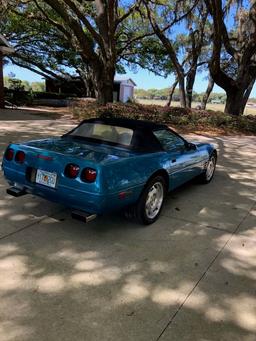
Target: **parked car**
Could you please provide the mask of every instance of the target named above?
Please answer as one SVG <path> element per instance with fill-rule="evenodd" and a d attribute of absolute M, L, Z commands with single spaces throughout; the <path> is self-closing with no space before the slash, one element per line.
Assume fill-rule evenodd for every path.
<path fill-rule="evenodd" d="M 217 152 L 212 144 L 204 143 L 190 143 L 165 125 L 144 121 L 125 119 L 100 118 L 85 120 L 70 132 L 60 137 L 37 140 L 21 143 L 13 143 L 9 145 L 4 154 L 3 165 L 4 176 L 12 187 L 6 190 L 10 195 L 19 196 L 29 193 L 63 204 L 71 208 L 73 217 L 88 221 L 100 214 L 116 210 L 125 209 L 128 215 L 134 215 L 142 224 L 150 224 L 156 221 L 160 214 L 166 194 L 170 191 L 195 177 L 199 177 L 203 183 L 208 183 L 213 179 L 217 158 Z"/>

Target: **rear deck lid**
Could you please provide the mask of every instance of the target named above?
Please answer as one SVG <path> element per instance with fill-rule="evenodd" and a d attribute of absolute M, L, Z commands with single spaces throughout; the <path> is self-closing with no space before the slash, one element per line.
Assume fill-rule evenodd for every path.
<path fill-rule="evenodd" d="M 50 152 L 54 152 L 72 157 L 78 157 L 92 162 L 99 163 L 107 163 L 118 160 L 122 158 L 126 158 L 130 157 L 135 154 L 133 151 L 127 150 L 123 148 L 119 148 L 115 146 L 109 146 L 104 144 L 100 144 L 102 145 L 86 142 L 76 141 L 71 138 L 67 138 L 55 138 L 40 140 L 31 141 L 23 144 L 25 146 L 45 150 Z"/>

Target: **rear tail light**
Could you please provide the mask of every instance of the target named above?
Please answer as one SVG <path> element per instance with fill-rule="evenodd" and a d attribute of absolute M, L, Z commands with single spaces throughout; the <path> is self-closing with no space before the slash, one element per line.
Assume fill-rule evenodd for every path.
<path fill-rule="evenodd" d="M 14 155 L 14 150 L 12 148 L 8 148 L 6 151 L 4 156 L 6 160 L 11 161 L 13 159 Z"/>
<path fill-rule="evenodd" d="M 25 159 L 25 153 L 22 151 L 18 151 L 15 156 L 15 161 L 19 163 L 24 163 Z"/>
<path fill-rule="evenodd" d="M 94 182 L 95 182 L 97 175 L 97 171 L 95 169 L 89 168 L 85 168 L 82 172 L 81 177 L 82 181 L 91 183 Z"/>
<path fill-rule="evenodd" d="M 77 177 L 79 173 L 80 168 L 79 167 L 78 165 L 72 164 L 68 164 L 66 167 L 64 172 L 65 176 L 73 179 Z"/>

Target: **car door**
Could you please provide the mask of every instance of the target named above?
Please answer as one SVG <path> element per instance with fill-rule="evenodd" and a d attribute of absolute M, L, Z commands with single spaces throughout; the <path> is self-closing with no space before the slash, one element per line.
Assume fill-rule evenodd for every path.
<path fill-rule="evenodd" d="M 200 154 L 197 149 L 195 145 L 189 144 L 182 138 L 177 134 L 167 129 L 162 129 L 154 132 L 155 135 L 160 142 L 164 149 L 168 154 L 169 164 L 168 171 L 170 179 L 171 188 L 175 188 L 188 181 L 199 174 L 201 171 Z"/>

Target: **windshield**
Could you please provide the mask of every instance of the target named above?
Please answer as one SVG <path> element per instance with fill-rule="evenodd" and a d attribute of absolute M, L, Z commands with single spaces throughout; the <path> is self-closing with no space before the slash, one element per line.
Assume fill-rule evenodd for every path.
<path fill-rule="evenodd" d="M 133 130 L 128 128 L 109 125 L 104 124 L 100 123 L 84 123 L 79 126 L 73 131 L 68 135 L 83 138 L 88 138 L 122 145 L 130 147 L 133 135 Z"/>

